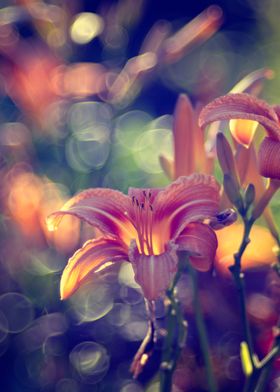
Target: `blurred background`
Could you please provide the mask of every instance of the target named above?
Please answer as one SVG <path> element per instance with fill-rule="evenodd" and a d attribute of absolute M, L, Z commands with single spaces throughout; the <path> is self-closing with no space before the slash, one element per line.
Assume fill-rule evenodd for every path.
<path fill-rule="evenodd" d="M 95 236 L 93 228 L 65 216 L 58 232 L 48 233 L 45 224 L 46 216 L 63 205 L 70 196 L 87 187 L 110 187 L 126 192 L 129 186 L 162 186 L 168 183 L 159 163 L 159 155 L 173 157 L 172 114 L 179 93 L 187 93 L 197 109 L 212 99 L 229 91 L 238 80 L 255 69 L 269 67 L 275 71 L 275 79 L 266 83 L 263 96 L 271 103 L 279 102 L 280 27 L 278 20 L 280 5 L 277 0 L 228 0 L 212 1 L 108 0 L 97 1 L 67 0 L 37 0 L 0 1 L 0 197 L 1 208 L 0 225 L 0 391 L 28 391 L 85 392 L 91 391 L 158 392 L 158 369 L 160 357 L 160 343 L 147 367 L 137 380 L 133 380 L 129 371 L 130 363 L 147 330 L 146 312 L 140 289 L 134 281 L 130 264 L 125 262 L 99 274 L 92 283 L 86 285 L 68 300 L 62 303 L 59 298 L 60 275 L 69 257 L 86 240 Z M 227 274 L 212 271 L 200 276 L 201 297 L 206 319 L 217 380 L 221 391 L 238 391 L 244 382 L 239 357 L 241 333 L 235 289 Z M 257 352 L 263 356 L 272 338 L 271 328 L 278 318 L 280 285 L 274 273 L 268 269 L 251 271 L 248 283 L 248 306 Z M 207 391 L 204 369 L 192 315 L 190 285 L 187 276 L 179 283 L 179 294 L 189 325 L 188 340 L 174 377 L 176 391 Z M 269 391 L 280 391 L 280 378 L 276 366 Z M 159 325 L 163 322 L 164 307 L 158 302 L 157 315 Z M 276 198 L 273 209 L 280 206 Z"/>

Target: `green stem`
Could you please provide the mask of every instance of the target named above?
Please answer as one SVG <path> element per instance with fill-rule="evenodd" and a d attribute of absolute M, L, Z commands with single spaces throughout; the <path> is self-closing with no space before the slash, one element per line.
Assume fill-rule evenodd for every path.
<path fill-rule="evenodd" d="M 167 333 L 164 341 L 162 359 L 160 370 L 160 392 L 170 392 L 172 388 L 172 379 L 181 351 L 185 344 L 187 329 L 187 323 L 184 319 L 179 302 L 176 297 L 176 286 L 182 274 L 186 268 L 186 262 L 185 257 L 180 257 L 177 271 L 170 287 L 166 292 L 167 302 L 168 302 L 166 319 L 167 325 Z"/>
<path fill-rule="evenodd" d="M 245 290 L 244 279 L 244 275 L 241 269 L 241 259 L 250 241 L 249 237 L 250 233 L 254 220 L 250 219 L 248 220 L 246 216 L 243 216 L 244 228 L 243 237 L 238 252 L 234 256 L 234 265 L 230 269 L 233 275 L 238 292 L 239 296 L 240 307 L 244 338 L 248 345 L 249 353 L 252 364 L 254 369 L 253 345 L 246 308 Z"/>
<path fill-rule="evenodd" d="M 206 369 L 206 372 L 209 390 L 211 392 L 216 392 L 217 388 L 214 376 L 212 363 L 210 355 L 210 351 L 207 336 L 206 328 L 204 323 L 203 314 L 199 298 L 199 291 L 197 278 L 197 274 L 188 261 L 188 268 L 190 277 L 191 277 L 193 289 L 193 306 L 195 314 L 195 319 L 198 332 L 201 349 Z"/>

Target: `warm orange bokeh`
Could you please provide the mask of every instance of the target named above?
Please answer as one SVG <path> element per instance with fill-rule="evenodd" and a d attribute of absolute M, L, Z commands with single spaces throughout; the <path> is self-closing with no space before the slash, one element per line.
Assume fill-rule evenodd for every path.
<path fill-rule="evenodd" d="M 25 237 L 31 240 L 34 245 L 39 246 L 43 245 L 46 240 L 51 241 L 58 251 L 65 253 L 70 252 L 77 246 L 79 238 L 79 230 L 80 226 L 78 220 L 73 217 L 66 217 L 63 223 L 63 232 L 51 233 L 47 230 L 45 223 L 46 216 L 54 209 L 59 207 L 64 203 L 65 199 L 61 191 L 58 186 L 45 178 L 43 179 L 36 175 L 31 171 L 19 167 L 12 169 L 8 174 L 4 183 L 5 189 L 7 193 L 7 212 Z"/>
<path fill-rule="evenodd" d="M 273 247 L 276 246 L 276 242 L 270 233 L 269 230 L 263 227 L 255 225 L 251 230 L 250 239 L 251 240 L 242 257 L 242 268 L 245 269 L 270 265 L 277 261 L 276 256 L 273 251 Z M 215 265 L 217 269 L 224 273 L 229 272 L 228 267 L 234 264 L 234 255 L 238 250 L 242 240 L 243 231 L 244 229 L 242 223 L 235 223 L 235 224 L 216 232 L 218 240 L 218 248 L 216 254 Z"/>

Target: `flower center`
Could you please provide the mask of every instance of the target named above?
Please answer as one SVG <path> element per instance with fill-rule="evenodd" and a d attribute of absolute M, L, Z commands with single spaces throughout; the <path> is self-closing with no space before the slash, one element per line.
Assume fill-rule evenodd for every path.
<path fill-rule="evenodd" d="M 153 216 L 152 195 L 150 191 L 145 191 L 145 189 L 139 197 L 132 196 L 132 203 L 134 211 L 135 219 L 134 223 L 138 234 L 138 239 L 137 244 L 139 253 L 147 255 L 152 255 L 157 254 L 153 241 Z"/>

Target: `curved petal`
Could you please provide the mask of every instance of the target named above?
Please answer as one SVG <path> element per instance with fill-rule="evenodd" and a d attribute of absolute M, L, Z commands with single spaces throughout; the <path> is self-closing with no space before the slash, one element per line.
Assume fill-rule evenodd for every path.
<path fill-rule="evenodd" d="M 250 241 L 242 257 L 242 269 L 245 269 L 270 265 L 277 261 L 277 258 L 272 249 L 277 244 L 267 228 L 255 225 L 252 228 L 250 236 Z M 244 229 L 243 225 L 239 223 L 236 223 L 217 232 L 218 244 L 215 260 L 215 267 L 222 272 L 229 273 L 228 267 L 234 264 L 234 256 L 240 245 Z"/>
<path fill-rule="evenodd" d="M 62 209 L 51 214 L 47 219 L 48 230 L 54 230 L 57 228 L 65 214 L 73 215 L 96 227 L 104 233 L 115 237 L 119 237 L 128 246 L 132 238 L 135 238 L 136 233 L 130 218 L 131 201 L 129 197 L 116 190 L 97 188 L 95 189 L 89 189 L 82 192 L 70 199 L 62 208 Z"/>
<path fill-rule="evenodd" d="M 280 179 L 280 140 L 276 141 L 269 137 L 265 137 L 261 144 L 258 155 L 259 161 L 259 169 L 262 176 L 275 179 Z"/>
<path fill-rule="evenodd" d="M 244 119 L 256 121 L 262 125 L 266 130 L 268 132 L 269 136 L 277 140 L 280 140 L 280 127 L 278 123 L 278 116 L 271 106 L 269 106 L 266 102 L 248 94 L 241 93 L 239 94 L 229 94 L 216 99 L 204 107 L 199 116 L 199 124 L 202 128 L 215 121 L 235 119 Z"/>
<path fill-rule="evenodd" d="M 105 263 L 126 260 L 128 258 L 127 254 L 128 250 L 117 240 L 110 238 L 101 238 L 87 241 L 82 248 L 75 252 L 75 253 L 69 260 L 62 274 L 60 286 L 61 299 L 66 299 L 76 291 L 90 274 L 105 266 Z"/>
<path fill-rule="evenodd" d="M 228 93 L 246 93 L 251 94 L 257 97 L 262 90 L 265 79 L 272 79 L 275 73 L 271 69 L 263 68 L 264 69 L 259 69 L 248 74 L 237 83 Z M 224 125 L 219 122 L 215 122 L 217 123 L 212 123 L 208 130 L 208 139 L 207 143 L 209 147 L 209 151 L 215 151 L 215 144 L 216 134 L 218 130 L 223 131 Z M 238 137 L 241 138 L 240 132 Z M 239 127 L 239 124 L 236 125 Z M 241 141 L 243 139 L 243 135 Z M 248 142 L 248 138 L 246 141 Z"/>
<path fill-rule="evenodd" d="M 154 300 L 163 295 L 170 284 L 177 268 L 178 258 L 176 252 L 176 247 L 173 243 L 169 243 L 167 251 L 159 255 L 153 255 L 149 256 L 139 253 L 137 246 L 135 241 L 132 240 L 129 251 L 129 259 L 132 264 L 133 269 L 135 273 L 135 280 L 142 288 L 144 296 L 149 300 Z"/>
<path fill-rule="evenodd" d="M 188 251 L 197 255 L 198 256 L 191 256 L 190 261 L 194 268 L 200 271 L 205 271 L 209 270 L 214 260 L 215 255 L 218 243 L 216 236 L 214 231 L 206 225 L 201 223 L 191 223 L 186 227 L 177 239 L 176 243 L 178 246 L 178 250 Z"/>
<path fill-rule="evenodd" d="M 155 226 L 159 226 L 159 235 L 164 236 L 163 227 L 171 239 L 176 238 L 189 222 L 201 221 L 207 218 L 214 216 L 218 213 L 219 197 L 219 191 L 220 187 L 213 176 L 196 173 L 187 177 L 181 177 L 177 180 L 168 186 L 161 192 L 157 196 L 154 203 L 155 217 L 154 215 Z"/>

